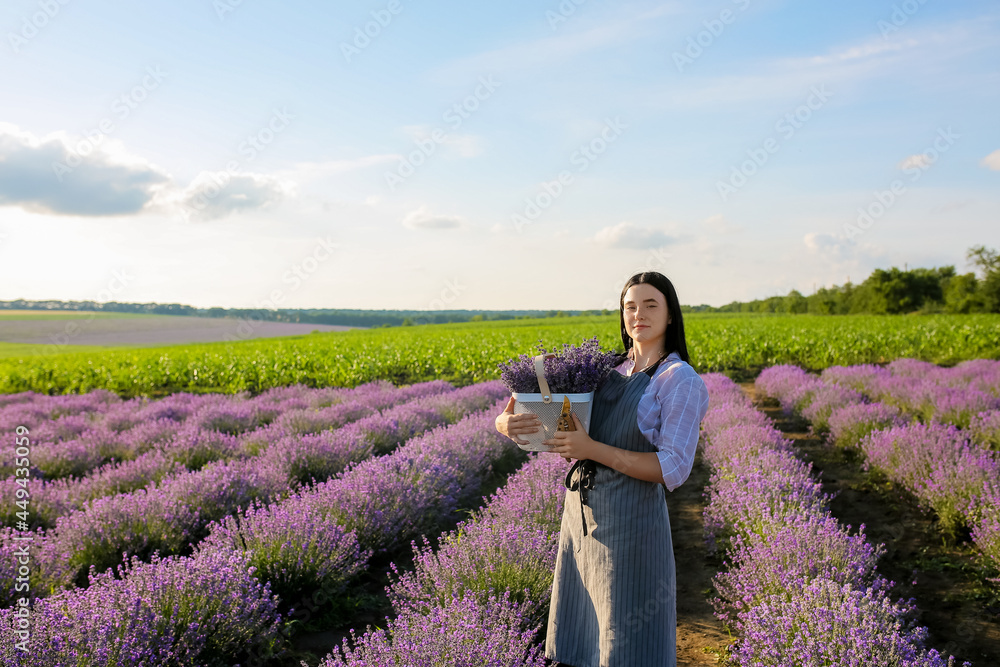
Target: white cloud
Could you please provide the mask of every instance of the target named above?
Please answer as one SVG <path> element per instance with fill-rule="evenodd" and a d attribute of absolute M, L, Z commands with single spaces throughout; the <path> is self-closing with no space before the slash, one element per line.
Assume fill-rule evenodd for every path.
<path fill-rule="evenodd" d="M 152 201 L 157 192 L 170 181 L 169 175 L 143 159 L 128 154 L 120 144 L 102 135 L 96 135 L 92 138 L 72 138 L 63 132 L 52 133 L 40 139 L 12 124 L 0 122 L 0 205 L 17 206 L 31 212 L 65 215 L 92 216 L 112 216 L 139 213 Z"/>
<path fill-rule="evenodd" d="M 1000 171 L 1000 149 L 994 151 L 982 159 L 979 164 L 992 170 Z"/>
<path fill-rule="evenodd" d="M 715 235 L 726 235 L 743 231 L 743 227 L 731 223 L 721 214 L 717 214 L 704 219 L 701 224 L 711 233 Z"/>
<path fill-rule="evenodd" d="M 926 154 L 916 154 L 907 157 L 897 165 L 898 169 L 902 170 L 914 168 L 926 169 L 933 163 Z"/>
<path fill-rule="evenodd" d="M 856 267 L 871 267 L 886 259 L 887 255 L 883 249 L 872 244 L 857 242 L 840 235 L 834 235 L 814 232 L 806 234 L 803 238 L 803 242 L 809 254 L 825 260 L 833 267 L 840 269 L 850 269 Z"/>
<path fill-rule="evenodd" d="M 465 222 L 463 218 L 456 216 L 451 216 L 435 215 L 425 206 L 421 206 L 420 208 L 411 212 L 403 219 L 402 224 L 411 229 L 446 229 L 461 227 Z"/>
<path fill-rule="evenodd" d="M 265 208 L 294 193 L 295 185 L 272 176 L 253 173 L 230 174 L 223 172 L 201 172 L 179 196 L 177 203 L 182 209 L 198 218 L 205 220 L 219 219 L 240 211 Z"/>
<path fill-rule="evenodd" d="M 844 48 L 840 51 L 823 56 L 813 56 L 805 59 L 809 64 L 816 65 L 833 64 L 852 60 L 865 59 L 888 52 L 893 52 L 919 46 L 919 42 L 912 38 L 895 42 L 881 38 L 874 38 L 865 43 Z"/>
<path fill-rule="evenodd" d="M 614 248 L 644 249 L 661 247 L 673 243 L 675 239 L 659 229 L 640 227 L 630 222 L 624 221 L 616 225 L 603 228 L 595 234 L 594 241 L 603 245 Z"/>

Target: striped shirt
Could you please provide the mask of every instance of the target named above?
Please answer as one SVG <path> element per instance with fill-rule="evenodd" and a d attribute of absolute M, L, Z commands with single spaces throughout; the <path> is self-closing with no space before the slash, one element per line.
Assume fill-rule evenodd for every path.
<path fill-rule="evenodd" d="M 699 434 L 700 424 L 708 409 L 709 399 L 707 388 L 697 372 L 676 353 L 672 352 L 657 367 L 638 404 L 638 425 L 642 433 L 656 449 L 664 483 L 669 491 L 673 491 L 687 479 L 693 466 Z M 631 375 L 634 365 L 632 359 L 627 359 L 614 370 L 626 376 Z"/>

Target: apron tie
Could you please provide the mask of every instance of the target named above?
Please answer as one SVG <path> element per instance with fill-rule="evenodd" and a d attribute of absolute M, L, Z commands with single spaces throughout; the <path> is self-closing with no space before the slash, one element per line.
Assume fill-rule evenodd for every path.
<path fill-rule="evenodd" d="M 587 459 L 577 459 L 569 471 L 564 482 L 565 487 L 572 492 L 579 491 L 581 517 L 583 534 L 585 537 L 588 533 L 586 521 L 583 511 L 584 505 L 588 504 L 588 490 L 594 488 L 596 478 L 597 462 Z M 579 480 L 572 480 L 573 475 L 578 469 L 580 471 Z"/>

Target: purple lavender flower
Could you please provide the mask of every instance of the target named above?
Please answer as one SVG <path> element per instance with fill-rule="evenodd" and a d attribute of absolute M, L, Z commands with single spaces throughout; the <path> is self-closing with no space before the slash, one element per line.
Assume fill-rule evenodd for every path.
<path fill-rule="evenodd" d="M 387 590 L 398 614 L 405 609 L 427 615 L 434 606 L 445 606 L 453 596 L 473 592 L 483 604 L 491 596 L 508 591 L 512 599 L 523 606 L 523 613 L 529 625 L 541 624 L 546 618 L 557 549 L 564 490 L 562 485 L 566 466 L 552 456 L 536 456 L 509 479 L 507 485 L 495 494 L 488 504 L 454 530 L 442 535 L 435 552 L 425 535 L 422 548 L 414 545 L 414 570 L 402 573 L 393 565 L 395 580 Z"/>
<path fill-rule="evenodd" d="M 349 581 L 365 569 L 371 551 L 362 552 L 355 535 L 299 503 L 278 503 L 266 506 L 258 503 L 238 514 L 228 516 L 210 526 L 210 535 L 198 545 L 194 558 L 203 558 L 218 551 L 237 551 L 246 553 L 248 563 L 255 568 L 254 575 L 263 583 L 269 583 L 272 590 L 288 605 L 304 593 L 322 589 L 327 597 L 340 593 Z"/>
<path fill-rule="evenodd" d="M 985 448 L 1000 451 L 1000 410 L 986 410 L 978 413 L 975 417 L 970 420 L 968 431 L 971 440 L 976 443 Z"/>
<path fill-rule="evenodd" d="M 552 393 L 586 393 L 595 391 L 604 378 L 616 365 L 616 354 L 611 352 L 602 352 L 599 348 L 598 337 L 586 340 L 579 346 L 563 345 L 563 349 L 555 357 L 543 359 L 544 375 Z M 534 368 L 533 355 L 522 354 L 516 359 L 510 359 L 497 365 L 501 372 L 501 381 L 511 393 L 539 393 L 540 389 Z M 539 343 L 538 354 L 547 354 L 546 350 Z"/>
<path fill-rule="evenodd" d="M 219 551 L 199 558 L 154 558 L 147 564 L 133 559 L 119 568 L 116 577 L 110 572 L 91 574 L 88 588 L 60 591 L 47 598 L 33 600 L 32 630 L 27 653 L 14 649 L 14 609 L 0 609 L 0 629 L 7 638 L 0 649 L 5 665 L 32 667 L 81 664 L 110 667 L 121 665 L 229 665 L 251 659 L 277 658 L 283 653 L 282 618 L 278 611 L 278 598 L 253 577 L 253 570 L 244 553 Z"/>
<path fill-rule="evenodd" d="M 387 628 L 374 630 L 358 638 L 352 629 L 350 645 L 347 639 L 320 663 L 321 667 L 436 667 L 443 665 L 490 667 L 544 667 L 547 663 L 534 641 L 538 628 L 523 629 L 522 609 L 505 595 L 491 598 L 484 604 L 474 596 L 455 597 L 446 605 L 433 608 L 428 615 L 406 612 L 387 623 Z"/>
<path fill-rule="evenodd" d="M 858 667 L 901 665 L 925 667 L 948 667 L 954 662 L 942 658 L 935 650 L 926 651 L 923 647 L 927 634 L 926 627 L 914 627 L 910 619 L 915 611 L 912 604 L 890 601 L 884 586 L 865 589 L 823 578 L 816 578 L 795 592 L 774 594 L 740 615 L 741 640 L 731 649 L 736 663 L 742 667 L 758 667 L 762 665 L 792 665 Z"/>
<path fill-rule="evenodd" d="M 859 446 L 866 456 L 865 467 L 880 469 L 893 481 L 901 485 L 915 495 L 922 507 L 932 509 L 937 515 L 943 530 L 954 534 L 969 523 L 977 508 L 984 484 L 1000 483 L 1000 456 L 995 452 L 984 450 L 970 443 L 959 429 L 952 425 L 916 423 L 873 432 L 860 441 Z"/>
<path fill-rule="evenodd" d="M 881 547 L 870 548 L 860 536 L 850 537 L 830 515 L 819 486 L 809 475 L 809 466 L 792 457 L 789 443 L 748 414 L 749 402 L 729 393 L 733 400 L 709 407 L 724 414 L 705 416 L 704 457 L 713 471 L 706 493 L 709 502 L 705 512 L 706 541 L 710 549 L 715 548 L 717 535 L 726 538 L 728 571 L 719 573 L 715 581 L 720 596 L 713 601 L 717 612 L 741 637 L 730 650 L 734 663 L 748 667 L 766 665 L 918 665 L 930 667 L 951 666 L 936 651 L 923 649 L 927 629 L 916 625 L 912 603 L 892 602 L 887 595 L 891 584 L 873 572 Z M 792 404 L 794 393 L 813 381 L 800 369 L 786 367 L 764 374 L 757 380 L 765 391 Z M 1000 484 L 974 496 L 983 517 L 983 540 L 989 541 L 989 499 L 1000 495 Z M 877 430 L 869 438 L 885 433 Z"/>
<path fill-rule="evenodd" d="M 899 408 L 881 403 L 869 403 L 849 404 L 832 410 L 828 419 L 830 439 L 837 446 L 843 448 L 854 448 L 866 436 L 873 431 L 903 425 L 908 422 L 901 415 Z"/>

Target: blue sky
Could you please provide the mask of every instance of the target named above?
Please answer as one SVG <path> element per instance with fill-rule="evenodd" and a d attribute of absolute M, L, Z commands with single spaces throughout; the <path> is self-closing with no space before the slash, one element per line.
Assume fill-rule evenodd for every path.
<path fill-rule="evenodd" d="M 1000 124 L 1000 10 L 995 3 L 938 1 L 813 3 L 746 0 L 705 3 L 578 0 L 490 3 L 370 1 L 342 5 L 300 1 L 204 0 L 132 4 L 84 0 L 10 0 L 0 10 L 0 298 L 177 302 L 196 306 L 431 309 L 614 308 L 626 277 L 640 270 L 660 270 L 672 279 L 683 303 L 721 304 L 864 279 L 874 268 L 952 265 L 969 272 L 964 253 L 972 245 L 1000 246 Z"/>

